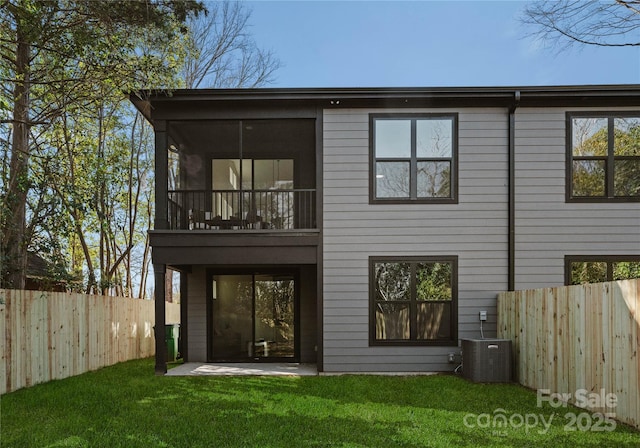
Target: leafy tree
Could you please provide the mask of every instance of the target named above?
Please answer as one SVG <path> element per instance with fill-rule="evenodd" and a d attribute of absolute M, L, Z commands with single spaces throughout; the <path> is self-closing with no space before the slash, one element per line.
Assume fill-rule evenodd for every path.
<path fill-rule="evenodd" d="M 580 261 L 571 263 L 571 284 L 573 285 L 593 283 L 627 279 L 640 278 L 640 262 L 634 261 L 606 262 L 607 261 Z"/>
<path fill-rule="evenodd" d="M 451 279 L 452 275 L 450 263 L 422 263 L 418 265 L 417 274 L 417 299 L 429 301 L 446 301 L 452 299 Z"/>
<path fill-rule="evenodd" d="M 2 248 L 0 252 L 0 278 L 3 286 L 24 288 L 27 246 L 30 240 L 28 218 L 35 219 L 42 209 L 28 210 L 28 197 L 35 184 L 31 159 L 49 162 L 57 155 L 46 153 L 48 145 L 42 137 L 65 113 L 70 104 L 94 104 L 117 88 L 123 90 L 133 87 L 163 87 L 163 78 L 159 74 L 171 72 L 175 60 L 159 58 L 157 52 L 142 52 L 142 48 L 167 48 L 189 16 L 204 10 L 202 4 L 189 0 L 86 1 L 74 0 L 5 0 L 0 6 L 0 73 L 2 77 L 2 106 L 10 126 L 2 136 L 9 143 L 8 164 L 3 166 L 0 218 L 2 233 Z M 47 168 L 42 167 L 42 173 L 46 174 Z"/>
<path fill-rule="evenodd" d="M 566 46 L 574 44 L 579 44 L 612 47 L 640 46 L 638 31 L 640 27 L 640 3 L 636 0 L 610 0 L 606 1 L 594 0 L 545 0 L 534 2 L 526 7 L 522 20 L 523 23 L 534 28 L 532 35 L 549 42 Z"/>
<path fill-rule="evenodd" d="M 619 156 L 632 156 L 637 158 L 635 160 L 631 159 L 617 161 L 615 167 L 614 184 L 614 188 L 617 195 L 626 196 L 636 196 L 640 195 L 640 119 L 635 118 L 631 119 L 617 118 L 614 131 L 615 147 L 615 154 Z"/>
<path fill-rule="evenodd" d="M 51 1 L 13 0 L 0 2 L 0 123 L 0 187 L 2 243 L 0 250 L 0 287 L 20 287 L 23 280 L 27 249 L 37 252 L 55 268 L 54 278 L 65 279 L 74 289 L 140 297 L 145 294 L 150 254 L 147 230 L 152 224 L 153 207 L 153 129 L 132 107 L 126 93 L 146 89 L 167 89 L 197 85 L 178 77 L 194 59 L 199 74 L 198 85 L 222 87 L 256 86 L 268 82 L 279 63 L 270 53 L 260 50 L 246 31 L 249 14 L 240 3 L 212 3 L 210 15 L 195 14 L 204 8 L 194 1 L 178 0 L 95 1 L 65 0 Z M 196 25 L 209 23 L 208 31 L 198 37 Z M 211 56 L 207 50 L 214 47 L 224 49 Z M 259 61 L 252 72 L 246 62 Z"/>
<path fill-rule="evenodd" d="M 617 262 L 613 264 L 613 280 L 622 280 L 629 279 L 640 278 L 640 262 Z"/>
<path fill-rule="evenodd" d="M 270 279 L 256 279 L 255 286 L 255 308 L 256 320 L 260 322 L 261 326 L 271 329 L 271 337 L 275 338 L 275 342 L 281 342 L 290 343 L 292 348 L 294 333 L 293 323 L 294 321 L 294 281 L 289 279 L 268 278 Z"/>
<path fill-rule="evenodd" d="M 607 262 L 574 262 L 571 266 L 571 284 L 573 285 L 590 283 L 603 282 L 607 281 Z"/>

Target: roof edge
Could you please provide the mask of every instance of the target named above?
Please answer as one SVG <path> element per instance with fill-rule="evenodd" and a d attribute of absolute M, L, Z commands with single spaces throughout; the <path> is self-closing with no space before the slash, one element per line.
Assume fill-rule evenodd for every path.
<path fill-rule="evenodd" d="M 151 120 L 153 106 L 168 102 L 177 103 L 189 101 L 219 103 L 232 102 L 238 106 L 249 103 L 280 102 L 290 105 L 313 102 L 324 107 L 364 107 L 378 103 L 393 101 L 398 105 L 405 104 L 415 106 L 420 104 L 415 101 L 447 101 L 482 100 L 483 104 L 492 104 L 503 106 L 512 102 L 516 93 L 520 91 L 521 105 L 539 106 L 550 100 L 554 105 L 562 102 L 569 103 L 577 101 L 591 103 L 608 99 L 621 100 L 640 105 L 640 84 L 612 84 L 604 85 L 511 86 L 485 87 L 368 87 L 274 88 L 188 89 L 138 91 L 130 93 L 130 99 L 136 107 L 147 119 Z"/>

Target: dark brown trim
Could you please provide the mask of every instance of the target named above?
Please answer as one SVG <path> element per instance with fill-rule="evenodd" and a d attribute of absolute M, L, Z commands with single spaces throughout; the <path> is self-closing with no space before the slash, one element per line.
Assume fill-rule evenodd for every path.
<path fill-rule="evenodd" d="M 203 89 L 164 91 L 135 92 L 130 95 L 131 101 L 141 113 L 151 121 L 180 108 L 186 116 L 190 108 L 195 116 L 205 111 L 212 116 L 234 113 L 241 115 L 248 109 L 253 108 L 252 117 L 264 109 L 266 104 L 271 106 L 270 114 L 277 110 L 290 109 L 309 110 L 316 107 L 330 108 L 411 108 L 474 107 L 510 107 L 513 102 L 513 91 L 521 91 L 521 107 L 601 107 L 640 106 L 640 85 L 538 86 L 478 87 L 455 87 L 433 88 L 416 87 L 400 88 L 287 88 L 233 89 Z M 190 103 L 187 107 L 179 107 L 179 103 Z"/>
<path fill-rule="evenodd" d="M 165 338 L 166 310 L 165 311 L 166 289 L 166 266 L 163 264 L 154 264 L 155 291 L 154 295 L 155 303 L 155 323 L 154 327 L 155 341 L 155 375 L 164 375 L 167 371 L 167 350 Z"/>
<path fill-rule="evenodd" d="M 188 308 L 189 295 L 188 288 L 188 274 L 184 272 L 179 272 L 180 280 L 180 314 L 181 318 L 180 323 L 180 331 L 179 338 L 180 352 L 184 362 L 189 362 L 189 339 L 188 335 L 189 331 Z"/>
<path fill-rule="evenodd" d="M 612 263 L 619 262 L 640 262 L 640 255 L 630 255 L 565 255 L 564 276 L 564 281 L 567 286 L 571 285 L 571 264 L 575 262 L 602 262 L 607 263 L 607 281 L 613 281 Z"/>
<path fill-rule="evenodd" d="M 290 270 L 294 277 L 294 360 L 300 363 L 301 357 L 301 348 L 302 344 L 301 337 L 301 300 L 302 302 L 301 293 L 301 269 L 299 268 L 294 270 Z M 290 360 L 292 358 L 286 358 Z M 270 360 L 274 358 L 269 358 Z"/>
<path fill-rule="evenodd" d="M 580 112 L 572 111 L 568 111 L 565 118 L 566 122 L 566 173 L 565 180 L 566 202 L 583 203 L 603 203 L 640 202 L 640 196 L 614 196 L 614 186 L 615 160 L 640 160 L 640 156 L 614 156 L 614 122 L 615 118 L 636 117 L 640 118 L 640 111 Z M 608 118 L 607 129 L 608 151 L 606 156 L 583 156 L 575 157 L 573 154 L 573 118 Z M 573 196 L 573 164 L 574 160 L 600 160 L 605 162 L 605 196 Z"/>
<path fill-rule="evenodd" d="M 369 113 L 369 204 L 458 204 L 459 176 L 459 169 L 458 138 L 459 115 L 456 111 L 449 113 Z M 377 160 L 375 154 L 375 122 L 379 119 L 411 119 L 411 157 L 407 159 L 383 159 L 387 161 L 408 161 L 410 165 L 410 198 L 377 198 L 376 193 L 376 164 Z M 441 160 L 451 162 L 450 197 L 446 198 L 417 198 L 417 164 L 421 161 L 437 160 L 436 159 L 418 158 L 416 152 L 416 121 L 421 118 L 427 119 L 440 118 L 447 118 L 452 119 L 452 157 Z"/>
<path fill-rule="evenodd" d="M 572 175 L 573 169 L 572 170 L 573 153 L 572 116 L 568 111 L 565 115 L 565 201 L 569 203 L 572 199 L 573 183 Z"/>
<path fill-rule="evenodd" d="M 515 186 L 515 157 L 516 153 L 515 148 L 515 127 L 516 123 L 515 114 L 520 102 L 521 93 L 517 90 L 514 94 L 514 101 L 508 112 L 508 208 L 508 276 L 507 287 L 508 291 L 515 291 L 515 279 L 516 247 L 515 242 L 516 236 L 515 211 L 516 207 Z"/>
<path fill-rule="evenodd" d="M 316 364 L 318 372 L 324 372 L 324 352 L 323 348 L 324 338 L 324 322 L 323 318 L 324 312 L 324 298 L 323 294 L 324 290 L 323 267 L 323 171 L 324 137 L 323 132 L 324 128 L 323 123 L 324 114 L 322 108 L 317 108 L 316 113 L 316 153 L 315 151 L 316 163 L 316 227 L 319 231 L 318 238 L 316 262 L 316 333 L 317 337 L 316 348 Z"/>
<path fill-rule="evenodd" d="M 202 248 L 192 247 L 153 247 L 153 263 L 163 262 L 167 264 L 180 264 L 194 263 L 210 265 L 229 265 L 233 266 L 248 265 L 286 265 L 317 264 L 317 246 L 261 247 L 250 248 L 244 247 L 206 247 Z"/>
<path fill-rule="evenodd" d="M 443 255 L 441 256 L 369 256 L 369 346 L 458 346 L 458 256 Z M 410 306 L 412 310 L 411 314 L 412 326 L 410 330 L 412 339 L 408 340 L 392 340 L 386 341 L 378 340 L 374 337 L 376 332 L 375 323 L 375 264 L 378 262 L 407 262 L 411 263 L 412 276 L 412 283 L 415 278 L 415 263 L 424 262 L 433 262 L 450 263 L 452 267 L 452 278 L 451 325 L 451 340 L 419 340 L 415 339 L 415 327 L 416 321 L 414 317 L 416 315 L 415 308 L 417 305 L 414 288 L 412 288 Z"/>

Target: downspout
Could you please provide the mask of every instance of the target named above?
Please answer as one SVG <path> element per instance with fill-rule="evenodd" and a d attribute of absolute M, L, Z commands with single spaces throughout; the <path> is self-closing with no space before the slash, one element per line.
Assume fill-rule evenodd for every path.
<path fill-rule="evenodd" d="M 520 100 L 521 96 L 520 91 L 514 91 L 514 100 L 512 104 L 509 108 L 508 135 L 508 229 L 508 291 L 515 291 L 515 113 L 520 104 Z"/>

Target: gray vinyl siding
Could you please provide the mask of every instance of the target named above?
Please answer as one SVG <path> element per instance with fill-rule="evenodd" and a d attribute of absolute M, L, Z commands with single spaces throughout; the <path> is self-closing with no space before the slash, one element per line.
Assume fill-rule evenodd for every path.
<path fill-rule="evenodd" d="M 189 362 L 207 362 L 207 333 L 206 310 L 206 271 L 204 267 L 198 266 L 193 266 L 192 272 L 187 274 L 188 282 L 187 316 L 188 322 L 188 339 L 189 345 L 188 350 Z"/>
<path fill-rule="evenodd" d="M 564 255 L 640 255 L 640 203 L 567 203 L 565 194 L 566 178 L 566 111 L 603 111 L 603 109 L 570 109 L 550 108 L 546 109 L 518 109 L 516 115 L 516 180 L 515 184 L 516 198 L 516 244 L 515 283 L 516 289 L 523 289 L 564 285 Z M 613 112 L 610 108 L 605 112 Z"/>
<path fill-rule="evenodd" d="M 369 113 L 393 113 L 393 110 L 344 110 L 325 110 L 323 140 L 323 211 L 323 277 L 323 333 L 324 369 L 328 372 L 351 371 L 452 371 L 456 365 L 447 363 L 447 353 L 460 351 L 457 347 L 369 347 L 369 291 L 368 262 L 370 256 L 423 256 L 454 255 L 458 257 L 458 338 L 480 337 L 478 311 L 487 309 L 489 321 L 485 323 L 485 336 L 495 336 L 495 307 L 496 293 L 507 288 L 508 148 L 507 111 L 502 109 L 402 110 L 396 112 L 459 113 L 459 204 L 369 204 Z"/>

